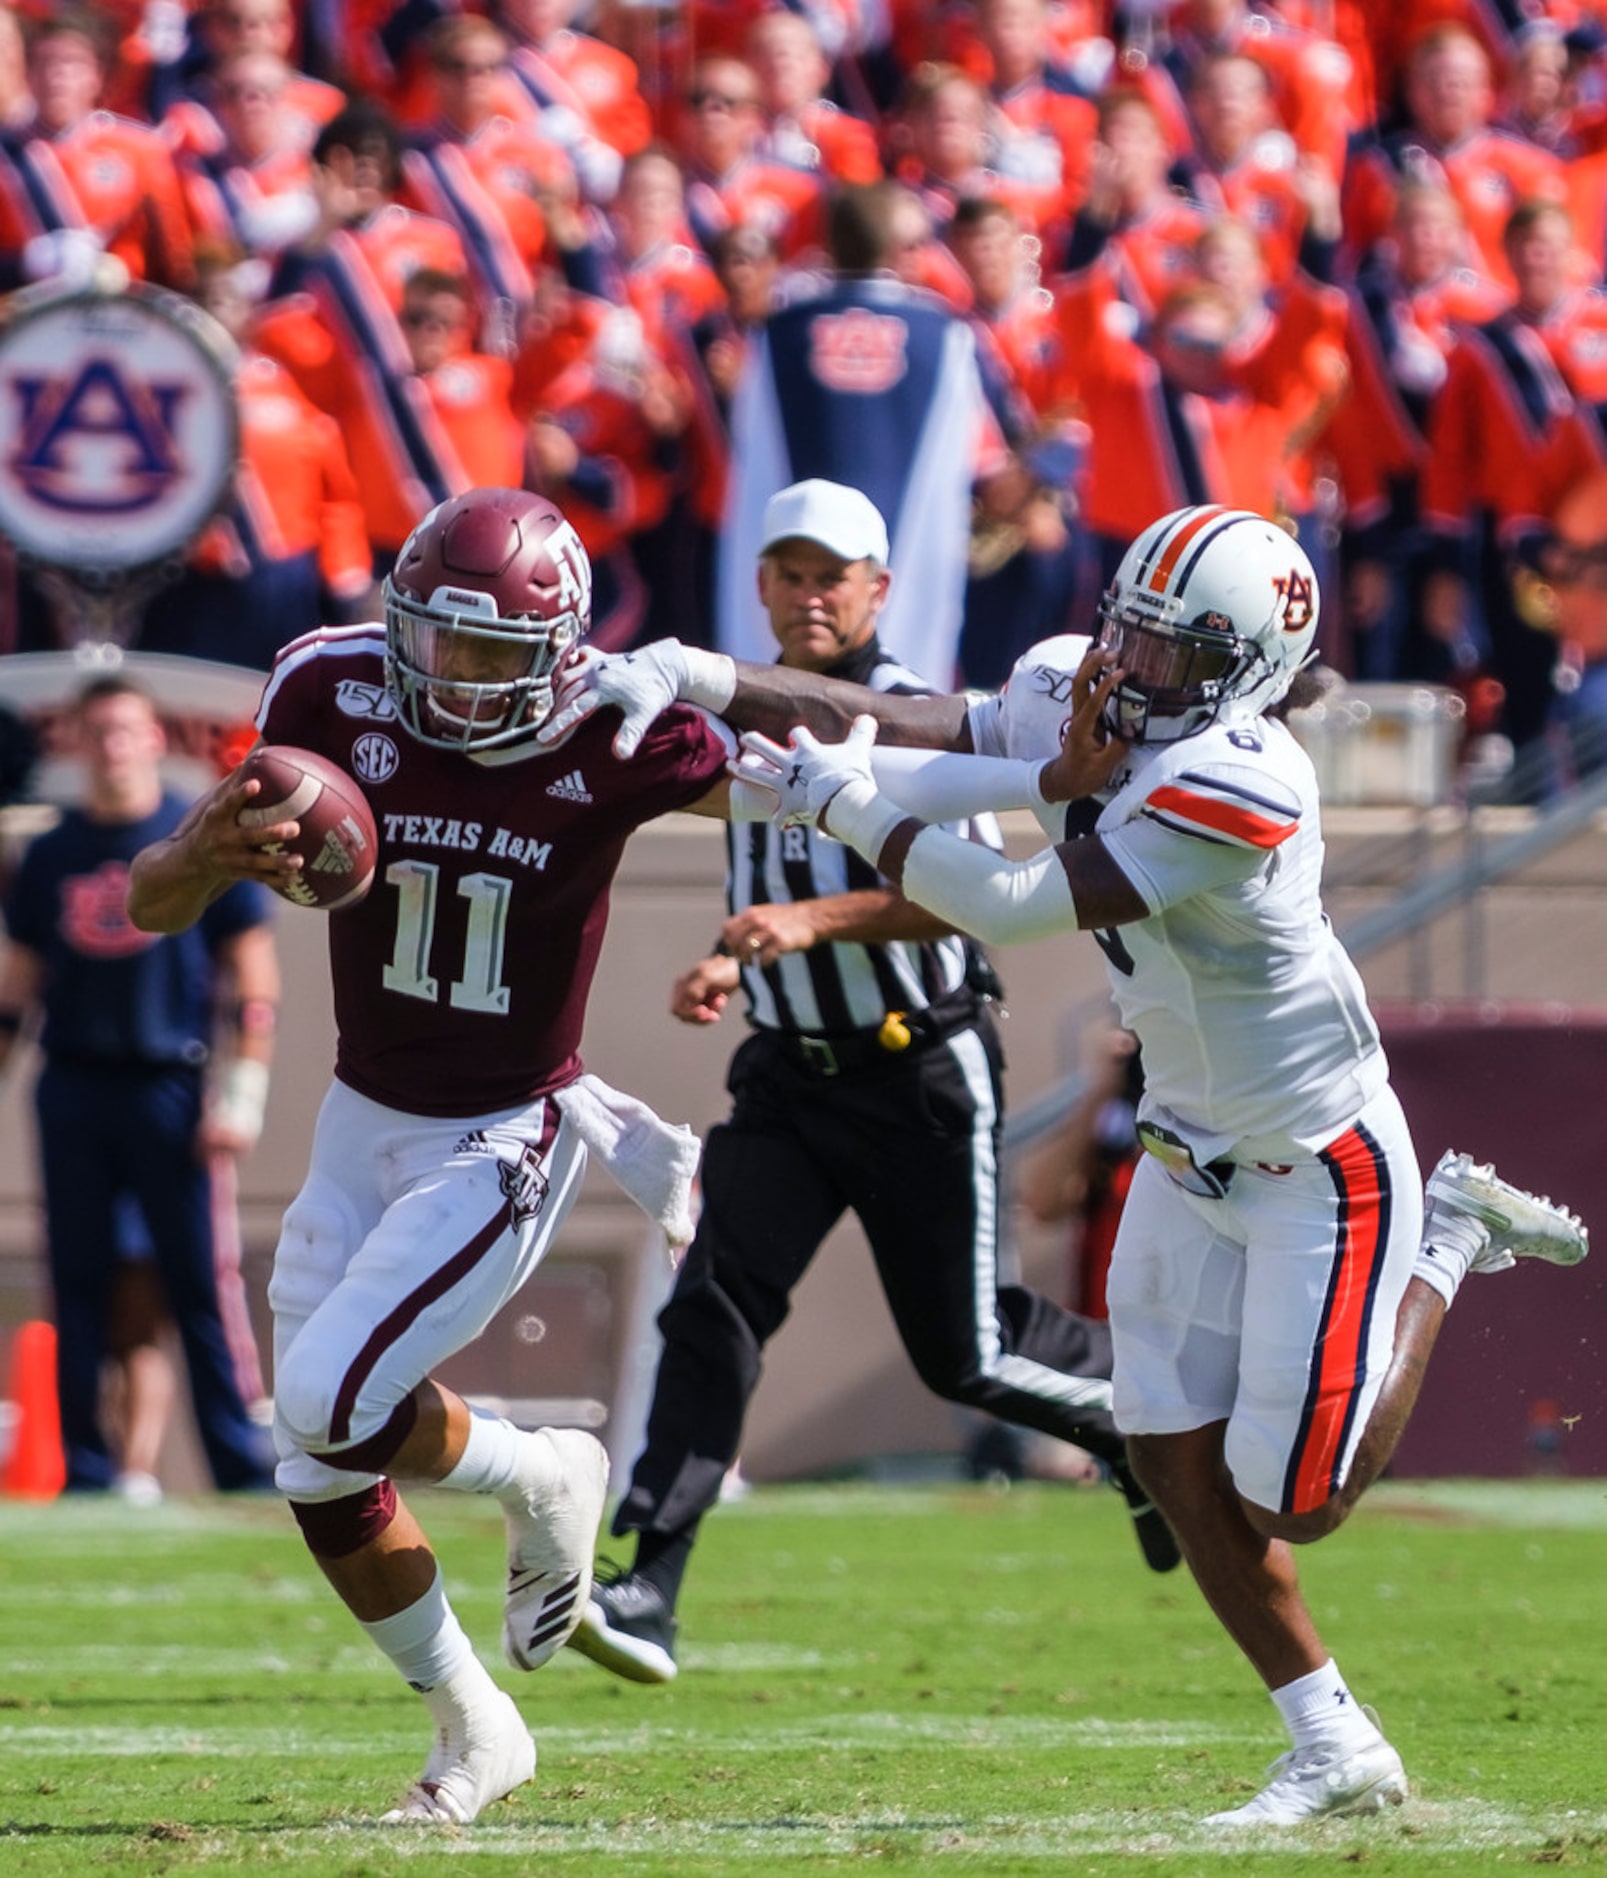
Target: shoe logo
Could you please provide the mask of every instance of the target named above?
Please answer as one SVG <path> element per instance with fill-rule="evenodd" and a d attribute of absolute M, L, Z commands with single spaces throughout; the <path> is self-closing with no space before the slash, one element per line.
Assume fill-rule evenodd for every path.
<path fill-rule="evenodd" d="M 582 1575 L 576 1572 L 542 1595 L 536 1610 L 525 1621 L 531 1626 L 523 1648 L 525 1654 L 535 1653 L 545 1645 L 561 1642 L 573 1626 L 572 1621 L 582 1588 Z M 547 1573 L 510 1573 L 507 1596 L 511 1599 L 533 1589 Z"/>
<path fill-rule="evenodd" d="M 548 786 L 546 794 L 551 797 L 582 804 L 591 804 L 594 798 L 587 789 L 581 772 L 577 769 Z"/>

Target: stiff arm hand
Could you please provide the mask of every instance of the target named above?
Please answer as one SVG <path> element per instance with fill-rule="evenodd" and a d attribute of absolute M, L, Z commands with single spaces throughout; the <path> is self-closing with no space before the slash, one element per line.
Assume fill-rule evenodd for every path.
<path fill-rule="evenodd" d="M 621 654 L 607 654 L 583 647 L 561 671 L 555 683 L 553 708 L 536 733 L 535 742 L 549 749 L 563 743 L 579 724 L 598 710 L 610 706 L 620 709 L 622 721 L 613 741 L 614 755 L 628 761 L 657 717 L 678 700 L 697 705 L 718 715 L 730 702 L 738 682 L 735 665 L 729 657 L 667 639 Z"/>

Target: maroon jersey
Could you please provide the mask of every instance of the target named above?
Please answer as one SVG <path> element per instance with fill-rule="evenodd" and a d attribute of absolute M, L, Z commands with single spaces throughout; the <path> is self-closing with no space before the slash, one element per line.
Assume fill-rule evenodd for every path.
<path fill-rule="evenodd" d="M 644 822 L 703 798 L 722 778 L 727 749 L 720 732 L 700 712 L 678 705 L 659 718 L 629 763 L 612 754 L 613 713 L 586 720 L 560 748 L 549 752 L 530 745 L 474 756 L 421 744 L 402 727 L 384 684 L 382 629 L 364 626 L 306 634 L 280 651 L 258 708 L 257 725 L 266 741 L 313 749 L 360 780 L 374 812 L 380 842 L 376 879 L 361 903 L 328 919 L 340 1079 L 365 1097 L 407 1113 L 470 1118 L 517 1107 L 575 1080 L 585 1008 L 606 927 L 610 886 L 629 834 Z"/>

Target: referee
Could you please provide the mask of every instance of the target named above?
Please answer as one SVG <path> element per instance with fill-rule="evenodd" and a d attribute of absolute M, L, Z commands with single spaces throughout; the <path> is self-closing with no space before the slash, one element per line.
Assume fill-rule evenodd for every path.
<path fill-rule="evenodd" d="M 900 1336 L 921 1378 L 936 1394 L 1083 1446 L 1105 1462 L 1129 1501 L 1148 1563 L 1166 1571 L 1179 1561 L 1172 1535 L 1132 1480 L 1108 1405 L 1109 1329 L 997 1277 L 1002 1052 L 984 988 L 992 978 L 976 946 L 906 899 L 849 849 L 808 827 L 758 822 L 729 828 L 728 915 L 713 951 L 675 983 L 671 1011 L 685 1023 L 714 1024 L 740 987 L 753 1030 L 729 1066 L 730 1118 L 710 1132 L 703 1160 L 701 1222 L 659 1323 L 664 1341 L 645 1438 L 613 1530 L 639 1534 L 633 1568 L 596 1586 L 572 1647 L 635 1682 L 667 1682 L 676 1675 L 674 1610 L 699 1525 L 734 1460 L 764 1345 L 786 1318 L 791 1292 L 845 1209 L 859 1216 Z M 927 693 L 931 688 L 881 650 L 875 628 L 890 585 L 887 528 L 870 499 L 846 486 L 813 479 L 780 491 L 765 508 L 757 585 L 785 665 L 890 691 Z"/>

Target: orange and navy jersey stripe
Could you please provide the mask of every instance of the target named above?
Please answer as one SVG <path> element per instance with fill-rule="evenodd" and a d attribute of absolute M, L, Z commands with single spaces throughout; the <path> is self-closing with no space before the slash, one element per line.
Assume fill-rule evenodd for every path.
<path fill-rule="evenodd" d="M 1305 1398 L 1284 1481 L 1280 1510 L 1297 1515 L 1325 1504 L 1340 1487 L 1367 1369 L 1373 1314 L 1385 1266 L 1390 1233 L 1393 1196 L 1388 1159 L 1380 1142 L 1359 1123 L 1331 1144 L 1320 1156 L 1332 1179 L 1338 1202 L 1336 1238 L 1328 1288 L 1312 1354 Z"/>
<path fill-rule="evenodd" d="M 1159 785 L 1148 797 L 1141 811 L 1145 817 L 1175 832 L 1218 844 L 1271 851 L 1296 833 L 1300 823 L 1300 808 L 1292 796 L 1279 799 L 1209 773 L 1184 771 L 1176 780 Z"/>

